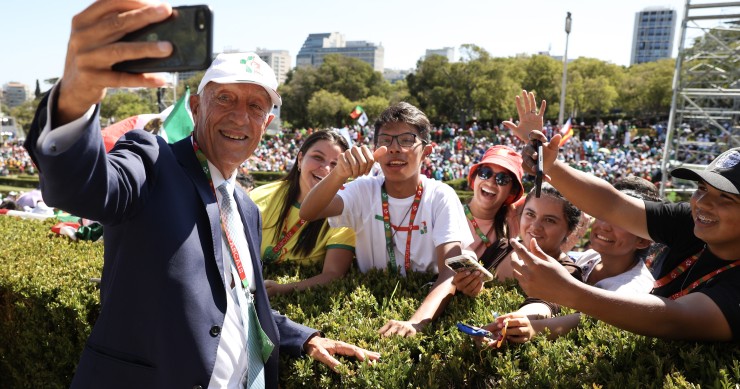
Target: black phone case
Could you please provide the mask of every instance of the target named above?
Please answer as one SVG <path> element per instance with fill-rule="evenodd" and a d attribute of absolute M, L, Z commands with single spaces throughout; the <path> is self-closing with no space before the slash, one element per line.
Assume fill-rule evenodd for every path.
<path fill-rule="evenodd" d="M 113 70 L 134 73 L 172 72 L 196 71 L 208 68 L 212 61 L 212 43 L 213 17 L 210 8 L 206 5 L 174 7 L 172 16 L 164 21 L 146 26 L 123 37 L 120 41 L 131 42 L 154 41 L 170 41 L 173 46 L 173 52 L 168 58 L 147 58 L 121 62 L 112 66 Z"/>

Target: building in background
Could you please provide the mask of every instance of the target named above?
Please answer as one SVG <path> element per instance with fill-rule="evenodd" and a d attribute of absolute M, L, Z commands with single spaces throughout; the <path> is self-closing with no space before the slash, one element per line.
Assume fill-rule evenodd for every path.
<path fill-rule="evenodd" d="M 437 55 L 442 56 L 447 58 L 449 62 L 455 62 L 455 47 L 446 47 L 439 49 L 426 49 L 425 59 L 433 55 Z"/>
<path fill-rule="evenodd" d="M 415 69 L 384 69 L 383 74 L 384 79 L 392 84 L 402 80 L 406 79 L 407 76 L 415 71 Z"/>
<path fill-rule="evenodd" d="M 291 58 L 287 50 L 269 50 L 261 48 L 257 48 L 256 52 L 273 70 L 279 84 L 283 84 L 285 82 L 287 74 L 292 67 Z"/>
<path fill-rule="evenodd" d="M 630 65 L 654 61 L 665 58 L 671 58 L 676 27 L 676 11 L 665 7 L 648 7 L 641 11 L 636 13 L 635 18 Z"/>
<path fill-rule="evenodd" d="M 22 83 L 18 82 L 8 82 L 2 87 L 3 103 L 9 107 L 7 108 L 12 108 L 21 105 L 27 101 L 32 100 L 34 97 L 30 87 Z"/>
<path fill-rule="evenodd" d="M 374 43 L 363 41 L 345 41 L 344 36 L 336 32 L 324 33 L 309 34 L 297 56 L 296 67 L 303 67 L 309 66 L 318 67 L 324 62 L 324 56 L 331 54 L 337 54 L 349 57 L 357 58 L 371 65 L 375 71 L 384 72 L 384 49 L 380 43 L 377 47 Z"/>

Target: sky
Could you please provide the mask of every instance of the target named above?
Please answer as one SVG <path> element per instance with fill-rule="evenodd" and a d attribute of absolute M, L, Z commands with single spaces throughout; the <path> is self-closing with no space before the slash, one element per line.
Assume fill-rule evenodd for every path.
<path fill-rule="evenodd" d="M 568 39 L 568 58 L 591 57 L 621 65 L 629 65 L 635 13 L 647 7 L 661 6 L 676 9 L 678 22 L 673 54 L 676 55 L 685 0 L 458 0 L 449 2 L 436 0 L 376 0 L 364 1 L 312 0 L 278 0 L 272 1 L 226 0 L 200 1 L 170 1 L 173 6 L 207 3 L 214 12 L 214 52 L 228 50 L 252 51 L 258 48 L 289 51 L 293 61 L 309 33 L 339 32 L 348 40 L 363 40 L 383 45 L 385 53 L 385 69 L 411 69 L 427 50 L 472 43 L 482 47 L 495 57 L 505 57 L 549 51 L 551 55 L 563 56 L 566 43 L 565 22 L 566 12 L 572 12 L 572 29 Z M 4 2 L 0 28 L 0 40 L 3 54 L 0 58 L 0 85 L 15 80 L 34 87 L 38 78 L 44 91 L 49 87 L 43 80 L 62 76 L 72 17 L 88 6 L 92 1 L 68 0 L 43 1 L 21 0 Z"/>

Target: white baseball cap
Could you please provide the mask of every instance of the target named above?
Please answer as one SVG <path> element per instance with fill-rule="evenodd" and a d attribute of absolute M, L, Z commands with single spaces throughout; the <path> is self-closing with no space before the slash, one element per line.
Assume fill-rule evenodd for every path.
<path fill-rule="evenodd" d="M 273 105 L 278 106 L 282 104 L 281 98 L 277 91 L 278 84 L 274 72 L 270 66 L 265 62 L 254 52 L 247 53 L 225 53 L 219 54 L 206 71 L 198 87 L 198 95 L 202 92 L 205 86 L 210 82 L 225 84 L 234 83 L 252 83 L 262 86 L 267 92 L 271 98 Z"/>

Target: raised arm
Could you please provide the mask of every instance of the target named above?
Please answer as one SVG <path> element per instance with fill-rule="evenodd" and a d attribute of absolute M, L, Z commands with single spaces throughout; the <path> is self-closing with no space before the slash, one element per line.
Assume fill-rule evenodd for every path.
<path fill-rule="evenodd" d="M 597 177 L 577 170 L 557 159 L 561 134 L 556 134 L 549 142 L 542 132 L 542 116 L 546 107 L 545 100 L 541 102 L 539 113 L 537 112 L 534 94 L 523 91 L 521 96 L 516 97 L 517 110 L 520 116 L 520 121 L 518 126 L 509 121 L 503 123 L 521 139 L 526 140 L 538 139 L 543 142 L 543 154 L 544 170 L 550 183 L 554 186 L 573 204 L 586 213 L 596 218 L 624 228 L 633 234 L 649 240 L 644 202 L 640 200 L 624 194 L 618 191 L 605 181 Z M 532 146 L 528 144 L 522 152 L 524 170 L 531 173 L 537 161 L 537 154 Z"/>
<path fill-rule="evenodd" d="M 702 293 L 691 293 L 674 300 L 667 299 L 650 294 L 628 294 L 600 289 L 577 281 L 556 261 L 543 253 L 533 238 L 528 251 L 522 244 L 512 240 L 515 250 L 513 265 L 515 276 L 527 295 L 543 298 L 577 310 L 604 322 L 634 333 L 661 338 L 718 341 L 728 341 L 732 339 L 732 333 L 724 314 L 711 298 Z"/>
<path fill-rule="evenodd" d="M 342 199 L 336 194 L 349 178 L 356 178 L 369 173 L 376 159 L 387 152 L 387 147 L 380 147 L 372 153 L 368 147 L 363 145 L 362 147 L 353 147 L 345 151 L 338 159 L 337 166 L 306 195 L 299 212 L 300 218 L 310 221 L 323 218 L 340 215 L 343 211 L 344 205 Z"/>

